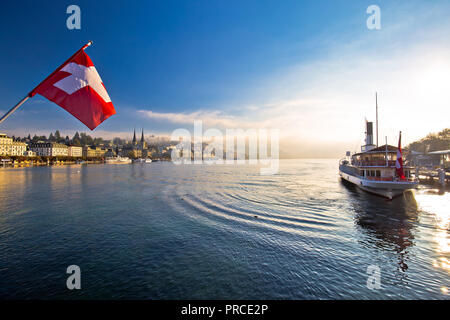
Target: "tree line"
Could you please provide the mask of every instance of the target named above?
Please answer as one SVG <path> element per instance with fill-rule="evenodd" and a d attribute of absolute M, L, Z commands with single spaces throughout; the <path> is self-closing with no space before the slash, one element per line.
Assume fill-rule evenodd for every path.
<path fill-rule="evenodd" d="M 56 132 L 51 132 L 48 137 L 45 135 L 39 136 L 35 134 L 32 138 L 30 134 L 28 136 L 23 138 L 12 136 L 15 141 L 29 142 L 34 143 L 39 141 L 60 143 L 62 144 L 78 146 L 99 146 L 111 144 L 111 140 L 106 140 L 100 137 L 93 137 L 83 132 L 77 132 L 70 138 L 67 134 L 65 137 L 61 134 L 59 130 L 54 131 Z M 112 143 L 115 145 L 122 145 L 126 143 L 126 140 L 117 137 L 113 139 Z"/>
<path fill-rule="evenodd" d="M 430 133 L 425 137 L 408 145 L 407 147 L 408 149 L 423 153 L 432 152 L 432 151 L 449 150 L 450 148 L 450 128 L 447 128 L 437 133 Z"/>

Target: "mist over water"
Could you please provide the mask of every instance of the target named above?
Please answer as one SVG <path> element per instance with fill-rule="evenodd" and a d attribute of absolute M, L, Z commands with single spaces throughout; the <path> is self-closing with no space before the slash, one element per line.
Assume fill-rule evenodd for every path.
<path fill-rule="evenodd" d="M 42 167 L 0 169 L 0 298 L 75 299 L 402 299 L 410 298 L 449 299 L 444 290 L 450 286 L 449 194 L 422 187 L 413 195 L 409 194 L 391 201 L 363 192 L 338 180 L 338 160 L 281 160 L 279 174 L 271 176 L 260 176 L 258 166 L 243 165 L 175 165 L 168 163 Z M 73 264 L 80 266 L 82 289 L 70 291 L 66 287 L 66 268 Z M 367 268 L 370 264 L 381 268 L 381 290 L 367 289 Z"/>

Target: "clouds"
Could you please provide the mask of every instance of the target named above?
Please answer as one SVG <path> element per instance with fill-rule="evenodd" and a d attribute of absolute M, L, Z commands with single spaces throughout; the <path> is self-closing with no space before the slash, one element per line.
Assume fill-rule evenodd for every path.
<path fill-rule="evenodd" d="M 340 39 L 317 40 L 316 46 L 327 49 L 323 54 L 268 72 L 263 79 L 257 79 L 259 90 L 244 98 L 245 102 L 229 105 L 225 108 L 213 108 L 209 111 L 201 110 L 188 113 L 156 113 L 149 110 L 140 110 L 148 119 L 179 124 L 188 124 L 201 119 L 208 126 L 223 128 L 280 128 L 280 136 L 300 150 L 313 148 L 329 150 L 337 156 L 334 146 L 342 146 L 341 154 L 347 149 L 354 149 L 364 142 L 364 119 L 375 121 L 375 90 L 379 96 L 380 143 L 386 135 L 390 144 L 395 144 L 402 129 L 405 144 L 448 126 L 450 93 L 450 47 L 447 43 L 447 32 L 450 26 L 434 6 L 413 5 L 393 11 L 384 10 L 386 19 L 380 32 L 365 30 L 359 33 L 342 35 Z"/>
<path fill-rule="evenodd" d="M 223 110 L 200 110 L 188 113 L 162 113 L 143 109 L 138 112 L 150 120 L 180 125 L 192 124 L 194 120 L 203 120 L 204 124 L 211 127 L 226 128 L 279 128 L 283 136 L 295 136 L 305 139 L 313 139 L 318 142 L 331 141 L 354 141 L 355 137 L 362 140 L 364 117 L 374 121 L 375 101 L 375 91 L 379 91 L 380 124 L 383 134 L 391 134 L 403 129 L 410 140 L 418 138 L 431 131 L 440 129 L 447 124 L 443 118 L 435 116 L 448 114 L 447 101 L 450 101 L 448 86 L 450 82 L 450 64 L 443 58 L 450 55 L 450 49 L 444 46 L 422 44 L 415 47 L 410 45 L 407 56 L 403 52 L 395 53 L 391 56 L 371 54 L 361 54 L 345 55 L 345 59 L 338 58 L 295 66 L 266 84 L 263 95 L 266 103 L 229 107 Z M 259 97 L 255 100 L 263 100 Z"/>
<path fill-rule="evenodd" d="M 176 128 L 192 128 L 194 120 L 202 120 L 204 128 L 279 129 L 281 138 L 291 153 L 306 156 L 338 156 L 350 148 L 353 152 L 364 140 L 364 118 L 375 120 L 375 90 L 379 98 L 380 140 L 384 142 L 384 136 L 388 136 L 390 144 L 396 144 L 399 129 L 403 131 L 404 143 L 408 143 L 433 131 L 438 131 L 448 125 L 450 93 L 450 46 L 447 39 L 450 25 L 445 14 L 449 5 L 444 2 L 426 2 L 412 1 L 405 4 L 380 3 L 382 14 L 382 30 L 372 31 L 366 29 L 364 5 L 344 7 L 338 15 L 328 15 L 326 11 L 311 10 L 312 20 L 320 18 L 322 12 L 333 21 L 315 20 L 310 34 L 300 30 L 304 24 L 294 19 L 273 38 L 261 37 L 257 51 L 247 40 L 240 42 L 242 51 L 218 53 L 190 44 L 191 53 L 181 62 L 179 55 L 172 55 L 170 62 L 157 67 L 145 57 L 145 79 L 134 79 L 126 69 L 116 73 L 122 82 L 116 90 L 125 94 L 114 102 L 118 113 L 92 134 L 108 137 L 122 135 L 128 137 L 133 128 L 144 127 L 146 132 L 169 135 Z M 53 118 L 50 124 L 47 118 L 40 121 L 33 118 L 33 126 L 49 130 L 80 127 L 76 121 L 67 118 L 65 112 L 52 106 L 45 109 L 45 104 L 34 109 Z M 16 116 L 8 128 L 23 126 L 24 117 Z M 124 88 L 123 78 L 126 71 L 132 88 Z M 170 50 L 158 44 L 157 48 L 165 57 Z M 269 30 L 273 26 L 264 20 L 262 25 Z M 138 63 L 133 59 L 129 59 L 128 67 Z M 31 103 L 26 112 L 34 112 Z M 149 74 L 158 75 L 152 81 Z"/>
<path fill-rule="evenodd" d="M 202 120 L 205 125 L 213 127 L 221 127 L 219 128 L 228 127 L 234 127 L 245 124 L 242 121 L 242 120 L 233 115 L 229 115 L 217 110 L 209 110 L 211 111 L 201 110 L 189 113 L 166 113 L 154 112 L 150 110 L 139 110 L 138 113 L 143 115 L 147 118 L 152 120 L 159 121 L 167 122 L 175 124 L 191 124 L 197 120 Z"/>

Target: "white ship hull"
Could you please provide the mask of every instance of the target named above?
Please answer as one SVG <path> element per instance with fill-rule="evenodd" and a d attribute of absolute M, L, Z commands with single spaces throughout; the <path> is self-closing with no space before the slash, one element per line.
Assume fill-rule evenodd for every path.
<path fill-rule="evenodd" d="M 151 163 L 152 161 L 151 159 L 141 158 L 137 159 L 132 161 L 135 163 Z"/>
<path fill-rule="evenodd" d="M 385 197 L 389 199 L 393 199 L 394 197 L 402 195 L 404 191 L 416 188 L 418 183 L 414 181 L 376 181 L 365 179 L 355 176 L 351 175 L 340 170 L 339 173 L 341 178 L 353 184 L 361 189 L 365 191 Z"/>
<path fill-rule="evenodd" d="M 132 162 L 133 161 L 129 158 L 123 157 L 116 157 L 114 158 L 107 158 L 106 161 L 107 164 L 127 164 Z"/>

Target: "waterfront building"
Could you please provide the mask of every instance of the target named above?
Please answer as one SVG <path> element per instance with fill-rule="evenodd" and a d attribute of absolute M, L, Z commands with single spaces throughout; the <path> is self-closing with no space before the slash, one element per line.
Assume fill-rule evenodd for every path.
<path fill-rule="evenodd" d="M 90 146 L 84 146 L 83 149 L 82 153 L 83 157 L 105 157 L 106 154 L 108 150 L 102 147 Z"/>
<path fill-rule="evenodd" d="M 12 142 L 13 139 L 6 136 L 8 135 L 5 134 L 0 134 L 0 155 L 8 155 L 11 148 Z"/>
<path fill-rule="evenodd" d="M 68 146 L 67 146 L 63 144 L 50 142 L 43 142 L 39 141 L 41 142 L 32 143 L 30 149 L 36 153 L 36 155 L 41 156 L 68 156 Z"/>
<path fill-rule="evenodd" d="M 108 148 L 106 154 L 105 152 L 105 157 L 116 157 L 117 155 L 117 153 L 115 149 L 113 148 Z"/>
<path fill-rule="evenodd" d="M 7 144 L 12 142 L 12 138 L 7 137 L 7 135 L 2 133 L 0 133 L 0 145 L 2 145 Z"/>
<path fill-rule="evenodd" d="M 82 157 L 83 155 L 83 148 L 78 146 L 68 146 L 68 156 L 73 157 Z"/>
<path fill-rule="evenodd" d="M 446 168 L 450 167 L 450 150 L 439 150 L 441 151 L 436 151 L 424 153 L 417 152 L 413 151 L 409 154 L 407 158 L 414 166 L 419 167 L 424 167 L 429 169 Z"/>
<path fill-rule="evenodd" d="M 19 156 L 23 156 L 27 148 L 27 144 L 19 141 L 14 141 L 13 138 L 8 137 L 6 134 L 0 134 L 0 155 Z"/>
<path fill-rule="evenodd" d="M 13 141 L 11 145 L 11 149 L 9 153 L 9 155 L 14 156 L 23 156 L 26 151 L 27 147 L 27 144 L 23 142 L 17 141 Z"/>

